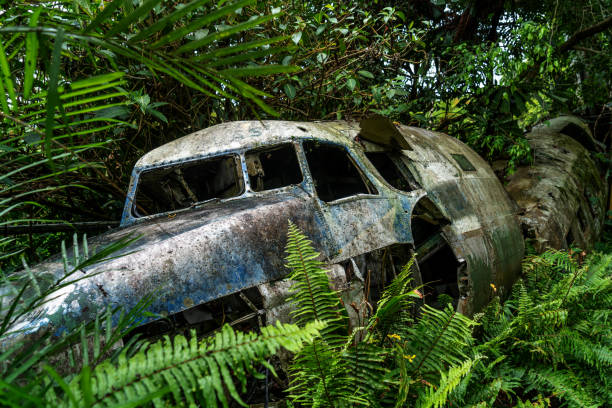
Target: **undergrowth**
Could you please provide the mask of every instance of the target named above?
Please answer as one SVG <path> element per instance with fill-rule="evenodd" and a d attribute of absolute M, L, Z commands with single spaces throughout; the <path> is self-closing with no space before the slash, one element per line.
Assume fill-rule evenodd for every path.
<path fill-rule="evenodd" d="M 418 290 L 412 286 L 413 258 L 384 290 L 375 308 L 362 304 L 355 307 L 372 311 L 362 327 L 350 328 L 348 315 L 338 293 L 333 291 L 319 254 L 297 227 L 290 223 L 286 257 L 293 284 L 293 324 L 279 324 L 261 328 L 260 333 L 241 333 L 226 325 L 210 338 L 175 336 L 150 343 L 141 341 L 116 348 L 116 343 L 137 324 L 139 311 L 121 315 L 109 309 L 94 322 L 65 335 L 60 342 L 47 334 L 27 346 L 12 341 L 11 324 L 25 317 L 53 294 L 53 287 L 26 291 L 38 282 L 25 276 L 21 290 L 17 284 L 3 304 L 0 331 L 2 378 L 0 382 L 0 405 L 18 407 L 40 406 L 95 407 L 178 406 L 226 407 L 245 404 L 242 396 L 249 378 L 260 377 L 258 369 L 262 364 L 273 370 L 267 359 L 283 348 L 295 354 L 289 369 L 290 384 L 286 403 L 288 407 L 333 407 L 597 407 L 612 406 L 611 390 L 612 334 L 609 323 L 612 311 L 612 252 L 595 252 L 586 258 L 555 250 L 525 258 L 522 277 L 504 303 L 496 296 L 485 310 L 471 318 L 458 314 L 450 303 L 440 309 L 421 304 Z M 99 261 L 127 243 L 121 243 L 92 257 L 85 253 L 71 264 L 66 259 L 66 278 L 55 284 L 61 288 L 82 265 Z M 62 370 L 55 365 L 60 355 L 69 353 L 72 369 Z M 70 352 L 80 346 L 80 362 Z"/>
<path fill-rule="evenodd" d="M 328 334 L 316 339 L 297 354 L 291 368 L 292 380 L 289 396 L 294 406 L 319 407 L 490 407 L 536 406 L 543 407 L 595 407 L 612 406 L 611 367 L 612 361 L 610 319 L 612 311 L 612 253 L 594 253 L 584 263 L 580 254 L 577 259 L 567 252 L 551 251 L 524 259 L 522 279 L 515 284 L 509 299 L 502 303 L 496 296 L 486 309 L 471 319 L 456 313 L 449 303 L 440 311 L 424 304 L 414 321 L 410 312 L 417 297 L 410 283 L 412 260 L 385 290 L 367 326 L 356 330 L 363 332 L 363 341 L 355 342 L 355 332 L 348 333 L 344 309 L 327 282 L 327 276 L 311 244 L 295 226 L 289 225 L 288 261 L 295 283 L 296 320 L 301 325 L 314 316 L 325 316 L 332 322 L 326 329 Z"/>

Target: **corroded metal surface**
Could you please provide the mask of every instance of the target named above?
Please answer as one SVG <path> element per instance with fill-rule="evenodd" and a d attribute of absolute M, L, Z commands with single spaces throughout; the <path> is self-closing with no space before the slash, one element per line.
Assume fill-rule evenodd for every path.
<path fill-rule="evenodd" d="M 535 249 L 540 252 L 548 248 L 559 249 L 574 245 L 584 249 L 590 248 L 598 238 L 603 228 L 607 190 L 601 178 L 598 170 L 587 149 L 572 137 L 560 132 L 569 124 L 579 125 L 585 133 L 582 139 L 587 141 L 591 138 L 589 129 L 576 118 L 562 117 L 536 127 L 526 136 L 534 153 L 533 165 L 520 167 L 511 177 L 506 189 L 521 209 L 520 221 L 526 236 L 533 239 Z"/>
<path fill-rule="evenodd" d="M 385 249 L 410 247 L 414 241 L 410 222 L 416 205 L 430 199 L 448 221 L 441 232 L 451 248 L 458 266 L 451 271 L 455 285 L 461 279 L 458 310 L 468 314 L 480 309 L 491 297 L 491 284 L 506 292 L 519 273 L 523 249 L 523 241 L 512 203 L 487 163 L 462 143 L 446 135 L 403 126 L 397 128 L 412 149 L 400 151 L 404 161 L 422 187 L 408 192 L 398 191 L 387 183 L 366 156 L 365 143 L 359 140 L 359 124 L 344 122 L 308 123 L 275 121 L 228 122 L 184 137 L 152 151 L 141 158 L 135 167 L 120 228 L 90 240 L 90 248 L 112 242 L 131 233 L 140 234 L 144 237 L 120 252 L 125 255 L 83 271 L 94 275 L 67 288 L 32 317 L 19 323 L 16 328 L 32 333 L 45 327 L 59 333 L 93 318 L 106 305 L 132 307 L 146 294 L 158 291 L 150 311 L 164 315 L 175 314 L 216 299 L 257 286 L 271 310 L 279 306 L 274 300 L 282 298 L 271 283 L 286 276 L 283 258 L 288 219 L 298 225 L 312 240 L 326 262 L 338 265 L 365 259 L 364 254 L 388 254 L 390 268 L 395 268 L 391 253 Z M 241 195 L 174 212 L 136 218 L 132 211 L 139 175 L 146 170 L 228 153 L 239 155 L 245 187 Z M 341 146 L 375 190 L 326 203 L 318 198 L 302 144 L 307 139 Z M 245 152 L 250 149 L 282 143 L 294 144 L 303 178 L 301 183 L 258 193 L 250 186 Z M 63 270 L 60 258 L 38 265 L 33 273 L 60 276 Z M 345 304 L 363 302 L 363 292 L 354 290 L 361 282 L 344 289 Z M 384 267 L 385 261 L 379 259 L 359 267 L 364 276 Z M 475 170 L 464 170 L 464 158 Z M 460 162 L 452 155 L 462 155 Z"/>
<path fill-rule="evenodd" d="M 511 285 L 516 279 L 520 270 L 520 263 L 524 252 L 523 239 L 518 224 L 514 206 L 490 166 L 479 156 L 461 142 L 446 135 L 417 128 L 401 127 L 400 129 L 407 138 L 413 150 L 403 152 L 428 196 L 451 222 L 444 228 L 444 232 L 456 256 L 465 260 L 467 281 L 462 291 L 459 306 L 460 311 L 470 314 L 484 306 L 493 294 L 491 284 L 495 285 L 496 290 L 508 293 Z M 464 171 L 458 162 L 453 159 L 452 154 L 462 154 L 474 167 L 475 171 Z"/>

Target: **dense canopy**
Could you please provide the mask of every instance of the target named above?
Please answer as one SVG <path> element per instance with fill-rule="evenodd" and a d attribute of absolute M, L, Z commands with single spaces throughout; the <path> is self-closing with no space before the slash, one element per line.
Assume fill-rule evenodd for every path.
<path fill-rule="evenodd" d="M 610 1 L 512 1 L 456 0 L 447 2 L 423 0 L 402 1 L 308 2 L 205 1 L 121 0 L 109 1 L 67 0 L 4 2 L 0 17 L 0 146 L 0 209 L 3 225 L 54 220 L 83 221 L 113 221 L 119 218 L 131 168 L 141 154 L 185 134 L 223 121 L 260 118 L 277 118 L 297 120 L 358 119 L 375 111 L 400 122 L 443 131 L 464 140 L 487 158 L 508 160 L 508 171 L 531 157 L 522 133 L 535 123 L 561 113 L 575 113 L 589 122 L 598 141 L 610 144 L 612 62 Z M 56 236 L 2 241 L 4 253 L 27 249 L 28 257 L 40 258 L 48 254 L 44 240 L 58 241 Z"/>

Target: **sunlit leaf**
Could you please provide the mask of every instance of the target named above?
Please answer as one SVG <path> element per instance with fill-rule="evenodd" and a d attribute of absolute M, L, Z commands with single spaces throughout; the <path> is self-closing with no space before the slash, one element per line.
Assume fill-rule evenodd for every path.
<path fill-rule="evenodd" d="M 353 78 L 349 78 L 346 83 L 348 89 L 352 91 L 354 90 L 357 84 L 357 81 Z"/>
<path fill-rule="evenodd" d="M 297 45 L 300 41 L 302 36 L 302 32 L 300 31 L 295 33 L 291 36 L 292 41 Z"/>

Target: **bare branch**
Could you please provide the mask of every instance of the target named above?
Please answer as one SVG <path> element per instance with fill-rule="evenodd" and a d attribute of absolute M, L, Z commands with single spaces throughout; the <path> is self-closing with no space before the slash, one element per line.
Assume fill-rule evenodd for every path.
<path fill-rule="evenodd" d="M 561 52 L 566 51 L 572 48 L 581 41 L 598 33 L 604 31 L 609 28 L 612 28 L 612 15 L 600 22 L 583 30 L 577 32 L 568 40 L 564 43 L 559 46 L 557 50 Z"/>

